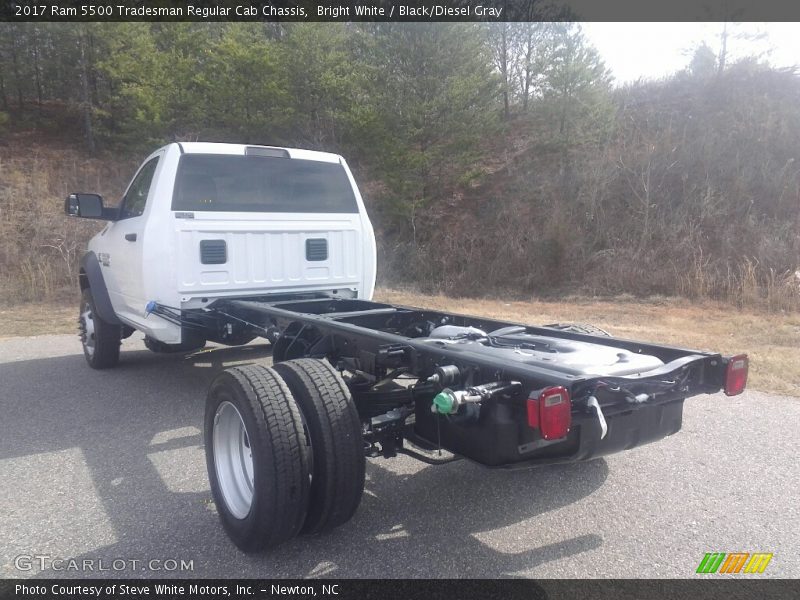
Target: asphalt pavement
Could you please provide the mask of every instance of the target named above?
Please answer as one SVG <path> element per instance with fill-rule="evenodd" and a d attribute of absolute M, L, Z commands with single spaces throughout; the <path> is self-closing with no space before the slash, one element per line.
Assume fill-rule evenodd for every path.
<path fill-rule="evenodd" d="M 227 365 L 269 359 L 269 345 L 256 343 L 242 348 L 216 348 L 193 356 L 157 355 L 145 350 L 139 335 L 125 341 L 119 368 L 94 372 L 85 364 L 76 335 L 0 339 L 0 577 L 95 577 L 428 577 L 697 577 L 695 570 L 706 552 L 770 552 L 774 557 L 761 577 L 800 577 L 800 400 L 750 391 L 734 399 L 720 395 L 695 397 L 686 402 L 683 431 L 662 441 L 588 463 L 547 467 L 518 472 L 489 470 L 462 460 L 445 466 L 428 466 L 407 458 L 368 460 L 365 495 L 353 520 L 330 534 L 299 538 L 264 555 L 244 556 L 229 542 L 218 521 L 208 487 L 201 433 L 206 389 L 214 374 Z"/>

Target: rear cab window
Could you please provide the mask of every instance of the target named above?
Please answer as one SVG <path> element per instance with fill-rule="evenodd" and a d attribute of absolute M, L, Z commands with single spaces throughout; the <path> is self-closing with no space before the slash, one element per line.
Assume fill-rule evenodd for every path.
<path fill-rule="evenodd" d="M 291 158 L 241 155 L 185 154 L 180 157 L 172 203 L 172 211 L 264 212 L 291 213 L 358 213 L 358 205 L 347 173 L 341 164 Z"/>

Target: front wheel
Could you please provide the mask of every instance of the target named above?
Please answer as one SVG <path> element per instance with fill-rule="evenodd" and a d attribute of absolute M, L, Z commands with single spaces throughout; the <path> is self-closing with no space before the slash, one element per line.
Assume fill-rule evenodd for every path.
<path fill-rule="evenodd" d="M 79 321 L 80 338 L 82 343 L 85 358 L 90 367 L 97 369 L 103 369 L 115 366 L 119 361 L 121 338 L 122 330 L 118 325 L 113 325 L 103 320 L 97 313 L 91 289 L 87 287 L 82 293 Z"/>
<path fill-rule="evenodd" d="M 246 552 L 257 552 L 273 547 L 296 536 L 304 523 L 309 499 L 309 467 L 301 415 L 288 387 L 272 369 L 259 365 L 229 368 L 215 378 L 210 387 L 206 404 L 204 432 L 206 459 L 211 490 L 223 527 L 237 547 Z"/>

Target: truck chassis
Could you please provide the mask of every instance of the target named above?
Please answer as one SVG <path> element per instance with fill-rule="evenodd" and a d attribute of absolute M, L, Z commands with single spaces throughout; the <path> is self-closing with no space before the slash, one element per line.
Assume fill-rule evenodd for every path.
<path fill-rule="evenodd" d="M 489 467 L 524 468 L 551 463 L 585 461 L 664 438 L 680 430 L 685 397 L 724 390 L 729 396 L 743 391 L 747 368 L 746 356 L 733 357 L 614 338 L 592 327 L 554 324 L 539 327 L 450 313 L 312 293 L 282 297 L 270 296 L 213 300 L 206 308 L 183 311 L 151 303 L 149 312 L 220 341 L 265 337 L 273 342 L 273 368 L 258 365 L 238 369 L 238 384 L 225 371 L 211 387 L 206 410 L 206 446 L 210 480 L 225 528 L 240 548 L 247 551 L 262 550 L 302 532 L 318 532 L 339 525 L 355 513 L 363 486 L 363 458 L 406 454 L 433 465 L 465 458 Z M 306 451 L 280 458 L 297 463 L 300 475 L 292 479 L 263 467 L 268 456 L 277 460 L 275 447 L 242 471 L 240 487 L 258 491 L 258 473 L 268 472 L 285 483 L 309 480 L 304 515 L 266 519 L 270 524 L 240 526 L 245 510 L 233 511 L 219 479 L 219 458 L 214 455 L 216 429 L 224 399 L 249 389 L 264 411 L 263 418 L 250 419 L 241 414 L 240 453 L 256 452 L 252 428 L 267 427 L 275 417 L 275 390 L 281 379 L 290 388 L 276 404 L 297 405 L 296 433 Z M 508 352 L 524 352 L 528 340 L 541 336 L 566 344 L 586 342 L 659 359 L 661 366 L 623 375 L 590 375 L 507 359 Z M 255 403 L 252 399 L 237 406 L 240 414 Z M 285 507 L 293 502 L 274 498 L 270 502 Z M 271 530 L 277 521 L 285 525 L 281 533 Z M 431 338 L 437 329 L 451 335 Z M 355 465 L 356 475 L 341 475 Z M 215 446 L 219 453 L 233 442 Z M 320 513 L 340 513 L 328 519 Z M 251 517 L 257 504 L 251 499 Z"/>

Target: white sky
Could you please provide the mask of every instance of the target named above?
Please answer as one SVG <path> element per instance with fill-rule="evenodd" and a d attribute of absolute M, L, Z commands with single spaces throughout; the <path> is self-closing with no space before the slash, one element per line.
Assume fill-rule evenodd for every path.
<path fill-rule="evenodd" d="M 589 39 L 613 73 L 617 83 L 621 84 L 640 79 L 657 79 L 669 75 L 686 67 L 691 59 L 694 48 L 704 41 L 717 53 L 720 47 L 720 37 L 723 27 L 722 23 L 645 23 L 639 22 L 617 23 L 587 22 L 582 24 L 583 29 Z M 728 56 L 733 60 L 742 56 L 759 55 L 777 67 L 800 65 L 800 23 L 728 23 Z M 756 40 L 746 39 L 755 34 L 766 34 L 766 38 Z"/>

